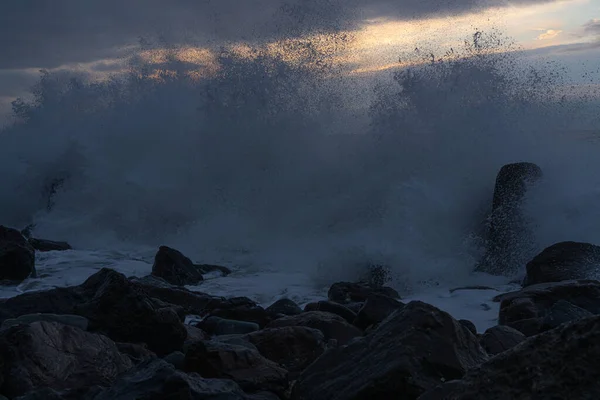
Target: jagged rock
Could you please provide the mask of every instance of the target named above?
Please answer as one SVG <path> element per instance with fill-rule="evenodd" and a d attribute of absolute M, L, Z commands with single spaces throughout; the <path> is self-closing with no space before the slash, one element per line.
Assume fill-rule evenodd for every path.
<path fill-rule="evenodd" d="M 280 393 L 284 393 L 289 384 L 286 370 L 282 368 L 277 364 L 265 358 L 257 351 L 244 346 L 233 345 L 216 341 L 204 341 L 192 344 L 186 352 L 185 361 L 185 370 L 189 372 L 196 372 L 206 378 L 228 378 L 234 380 L 243 389 L 249 391 L 265 390 Z"/>
<path fill-rule="evenodd" d="M 284 298 L 277 301 L 265 309 L 267 312 L 273 315 L 281 314 L 286 315 L 296 315 L 302 313 L 302 309 L 293 301 L 289 299 Z"/>
<path fill-rule="evenodd" d="M 184 351 L 188 345 L 196 341 L 206 340 L 208 339 L 208 335 L 201 329 L 195 326 L 187 325 L 185 325 L 185 326 L 187 333 L 187 337 L 184 343 Z"/>
<path fill-rule="evenodd" d="M 263 307 L 256 305 L 256 303 L 245 297 L 240 297 L 236 298 L 232 298 L 220 303 L 217 308 L 213 309 L 208 315 L 232 320 L 251 322 L 258 324 L 260 328 L 263 328 L 271 322 L 275 317 L 270 313 L 266 311 Z"/>
<path fill-rule="evenodd" d="M 364 302 L 372 294 L 381 294 L 396 299 L 400 299 L 400 295 L 393 288 L 363 283 L 338 282 L 332 285 L 328 292 L 328 298 L 329 300 L 337 303 L 344 304 L 355 302 Z"/>
<path fill-rule="evenodd" d="M 357 314 L 341 304 L 329 301 L 317 301 L 319 302 L 310 303 L 305 306 L 304 310 L 305 312 L 312 311 L 322 311 L 327 312 L 338 315 L 345 319 L 348 323 L 352 324 L 356 318 Z"/>
<path fill-rule="evenodd" d="M 500 295 L 495 297 L 493 301 L 500 301 L 499 324 L 504 325 L 508 325 L 516 328 L 515 323 L 522 320 L 542 319 L 547 315 L 554 304 L 561 300 L 566 301 L 595 315 L 600 314 L 600 282 L 596 281 L 563 281 L 558 282 L 539 284 L 526 287 L 521 290 Z"/>
<path fill-rule="evenodd" d="M 105 336 L 90 333 L 74 327 L 53 322 L 42 321 L 10 327 L 0 334 L 0 352 L 4 367 L 2 391 L 10 397 L 23 395 L 30 391 L 44 387 L 59 390 L 88 387 L 96 384 L 105 385 L 113 381 L 119 373 L 126 371 L 132 367 L 130 359 L 120 353 L 115 343 Z"/>
<path fill-rule="evenodd" d="M 585 318 L 592 317 L 594 314 L 582 308 L 578 307 L 567 301 L 563 300 L 559 300 L 549 309 L 542 321 L 542 329 L 543 331 L 555 328 L 565 323 L 574 321 Z"/>
<path fill-rule="evenodd" d="M 230 320 L 212 316 L 201 322 L 199 326 L 203 331 L 213 335 L 220 335 L 243 334 L 259 330 L 259 325 L 252 322 Z"/>
<path fill-rule="evenodd" d="M 402 308 L 404 304 L 390 297 L 379 294 L 370 294 L 360 309 L 354 322 L 354 324 L 361 329 L 366 330 L 369 326 L 379 324 L 395 311 Z"/>
<path fill-rule="evenodd" d="M 180 370 L 184 370 L 185 366 L 185 356 L 184 352 L 176 351 L 172 353 L 163 358 L 164 360 L 175 367 L 176 369 Z"/>
<path fill-rule="evenodd" d="M 593 245 L 588 243 L 570 242 L 559 242 L 545 249 L 531 260 L 526 266 L 527 273 L 523 285 L 528 286 L 541 283 L 556 282 L 571 280 L 597 279 L 600 278 L 600 246 Z"/>
<path fill-rule="evenodd" d="M 312 311 L 293 316 L 283 317 L 270 323 L 266 328 L 277 328 L 295 326 L 303 326 L 316 329 L 322 332 L 326 340 L 335 339 L 339 345 L 344 345 L 352 339 L 364 335 L 361 330 L 347 322 L 341 317 L 335 314 L 319 311 Z"/>
<path fill-rule="evenodd" d="M 87 279 L 82 285 L 65 288 L 58 288 L 46 291 L 26 293 L 12 298 L 0 300 L 0 321 L 26 314 L 41 313 L 64 314 L 74 314 L 88 319 L 90 331 L 104 334 L 117 342 L 146 343 L 150 349 L 160 355 L 166 355 L 173 351 L 180 350 L 187 335 L 186 330 L 176 312 L 176 307 L 148 296 L 143 289 L 133 284 L 123 275 L 115 271 L 104 268 Z"/>
<path fill-rule="evenodd" d="M 299 326 L 292 326 L 288 327 L 266 329 L 251 333 L 244 336 L 249 342 L 256 346 L 261 355 L 279 364 L 289 371 L 290 379 L 295 379 L 301 372 L 324 352 L 326 348 L 325 339 L 323 334 L 320 330 Z"/>
<path fill-rule="evenodd" d="M 36 277 L 35 260 L 35 250 L 21 234 L 18 230 L 6 227 L 0 225 L 0 281 L 4 280 L 14 282 L 20 282 L 30 277 Z"/>
<path fill-rule="evenodd" d="M 445 385 L 421 397 L 420 400 L 456 400 L 479 399 L 493 400 L 516 399 L 593 399 L 600 398 L 600 371 L 597 360 L 600 356 L 600 317 L 596 316 L 567 324 L 533 337 L 506 351 L 492 358 L 478 368 L 470 370 L 463 379 Z"/>
<path fill-rule="evenodd" d="M 31 246 L 36 250 L 41 252 L 54 251 L 62 251 L 71 250 L 72 248 L 70 244 L 66 242 L 58 241 L 54 241 L 42 239 L 29 238 L 28 241 Z"/>
<path fill-rule="evenodd" d="M 194 264 L 190 259 L 177 250 L 171 248 L 166 246 L 161 246 L 155 256 L 155 260 L 152 269 L 152 276 L 158 277 L 163 279 L 169 283 L 180 286 L 189 285 L 195 285 L 203 280 L 202 274 L 218 270 L 227 276 L 231 271 L 224 267 L 204 264 L 198 265 Z"/>
<path fill-rule="evenodd" d="M 468 320 L 460 319 L 458 322 L 471 332 L 473 335 L 477 335 L 477 329 L 474 323 Z"/>
<path fill-rule="evenodd" d="M 118 349 L 122 354 L 126 356 L 131 360 L 134 365 L 137 365 L 143 362 L 157 357 L 155 353 L 147 349 L 145 345 L 141 344 L 127 343 L 116 343 Z"/>
<path fill-rule="evenodd" d="M 533 249 L 533 243 L 526 219 L 521 210 L 523 200 L 530 186 L 542 177 L 542 171 L 536 164 L 524 162 L 503 165 L 496 178 L 488 236 L 486 253 L 478 265 L 477 270 L 497 275 L 511 275 L 517 272 L 519 267 L 525 262 L 525 258 Z"/>
<path fill-rule="evenodd" d="M 245 394 L 234 381 L 226 379 L 205 379 L 196 374 L 187 374 L 177 370 L 170 364 L 160 359 L 155 359 L 143 363 L 119 377 L 112 386 L 93 398 L 93 400 L 133 400 L 185 399 L 193 400 L 208 399 L 231 400 L 257 400 L 259 398 Z"/>
<path fill-rule="evenodd" d="M 76 327 L 83 330 L 87 330 L 89 322 L 86 318 L 75 315 L 68 315 L 46 314 L 37 313 L 35 314 L 26 314 L 13 319 L 8 319 L 3 321 L 0 327 L 0 331 L 19 324 L 27 324 L 40 321 L 55 322 Z"/>
<path fill-rule="evenodd" d="M 485 331 L 480 340 L 482 346 L 488 354 L 493 355 L 499 354 L 512 348 L 527 339 L 525 335 L 519 331 L 510 327 L 501 325 L 492 327 Z"/>
<path fill-rule="evenodd" d="M 369 335 L 346 346 L 328 350 L 303 372 L 294 386 L 292 393 L 292 400 L 328 400 L 391 399 L 400 398 L 409 400 L 414 399 L 427 390 L 434 388 L 442 381 L 461 378 L 467 369 L 475 367 L 487 359 L 487 355 L 478 343 L 477 339 L 448 314 L 430 305 L 413 300 L 400 310 L 396 311 Z"/>

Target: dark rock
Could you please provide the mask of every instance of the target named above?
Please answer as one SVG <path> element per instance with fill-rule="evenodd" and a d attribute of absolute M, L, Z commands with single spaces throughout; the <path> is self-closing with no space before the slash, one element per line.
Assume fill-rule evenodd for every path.
<path fill-rule="evenodd" d="M 493 355 L 499 354 L 512 348 L 518 344 L 526 340 L 526 336 L 521 332 L 507 326 L 499 325 L 492 327 L 485 331 L 480 340 L 482 346 L 488 354 Z"/>
<path fill-rule="evenodd" d="M 593 316 L 594 314 L 582 308 L 578 307 L 567 301 L 563 300 L 558 300 L 549 310 L 542 322 L 542 329 L 543 331 L 555 328 L 562 324 Z"/>
<path fill-rule="evenodd" d="M 323 353 L 326 347 L 324 336 L 321 331 L 307 327 L 297 326 L 266 329 L 245 335 L 245 336 L 258 350 L 262 356 L 279 364 L 289 371 L 289 377 L 293 380 L 309 365 Z"/>
<path fill-rule="evenodd" d="M 525 319 L 540 318 L 544 318 L 548 313 L 552 306 L 560 300 L 566 301 L 576 306 L 584 309 L 594 314 L 600 314 L 600 282 L 596 281 L 564 281 L 558 282 L 541 284 L 529 286 L 519 291 L 503 294 L 495 297 L 494 301 L 500 301 L 499 324 L 504 325 L 509 325 L 513 322 Z"/>
<path fill-rule="evenodd" d="M 542 331 L 543 322 L 543 318 L 527 318 L 529 319 L 524 319 L 516 321 L 511 322 L 506 325 L 522 333 L 527 337 L 534 336 L 538 334 Z"/>
<path fill-rule="evenodd" d="M 57 322 L 61 324 L 73 326 L 83 330 L 88 330 L 89 321 L 83 317 L 75 315 L 68 315 L 46 314 L 37 313 L 35 314 L 25 314 L 13 319 L 7 319 L 3 321 L 0 327 L 0 331 L 16 325 L 25 324 L 42 321 L 51 322 Z"/>
<path fill-rule="evenodd" d="M 456 400 L 479 399 L 493 400 L 516 399 L 593 399 L 600 398 L 600 371 L 597 360 L 600 356 L 600 317 L 596 316 L 564 325 L 531 338 L 511 349 L 499 354 L 477 368 L 469 371 L 463 379 L 452 383 L 450 387 L 437 389 L 437 393 L 433 392 L 421 397 L 421 400 Z"/>
<path fill-rule="evenodd" d="M 243 334 L 259 330 L 259 325 L 252 322 L 240 321 L 225 319 L 213 316 L 211 316 L 198 325 L 202 330 L 212 335 L 220 335 Z"/>
<path fill-rule="evenodd" d="M 409 400 L 414 399 L 427 390 L 434 388 L 442 381 L 461 378 L 467 369 L 475 367 L 487 359 L 487 355 L 480 346 L 476 338 L 465 330 L 459 323 L 448 314 L 430 305 L 421 302 L 413 301 L 394 313 L 369 335 L 347 346 L 328 350 L 304 371 L 294 386 L 292 400 L 326 400 L 391 399 L 400 398 Z"/>
<path fill-rule="evenodd" d="M 130 359 L 134 365 L 138 365 L 140 363 L 157 357 L 155 353 L 147 349 L 145 345 L 141 344 L 127 343 L 116 343 L 117 347 L 119 351 Z"/>
<path fill-rule="evenodd" d="M 18 230 L 5 227 L 0 225 L 0 281 L 4 280 L 15 282 L 20 282 L 30 277 L 36 277 L 35 260 L 35 250 L 21 234 Z"/>
<path fill-rule="evenodd" d="M 527 273 L 524 282 L 524 286 L 528 286 L 541 283 L 556 282 L 569 280 L 588 279 L 598 279 L 600 276 L 600 246 L 596 246 L 588 243 L 570 242 L 561 242 L 548 247 L 526 264 Z"/>
<path fill-rule="evenodd" d="M 468 320 L 460 319 L 458 322 L 471 332 L 473 335 L 477 335 L 477 329 L 474 323 Z"/>
<path fill-rule="evenodd" d="M 176 369 L 180 370 L 184 370 L 185 366 L 185 355 L 183 352 L 177 351 L 170 354 L 163 358 L 164 360 L 175 367 Z"/>
<path fill-rule="evenodd" d="M 213 309 L 208 315 L 232 320 L 250 322 L 258 324 L 260 328 L 263 328 L 271 322 L 275 318 L 272 314 L 268 312 L 262 307 L 257 305 L 249 299 L 245 298 L 239 298 L 235 299 L 230 299 L 227 301 L 219 304 L 219 308 Z"/>
<path fill-rule="evenodd" d="M 361 329 L 366 330 L 369 326 L 379 324 L 395 311 L 402 308 L 404 304 L 390 297 L 379 294 L 371 294 L 362 305 L 353 324 Z"/>
<path fill-rule="evenodd" d="M 30 324 L 11 327 L 1 333 L 0 350 L 4 366 L 4 381 L 1 391 L 11 397 L 19 396 L 38 388 L 46 387 L 58 390 L 88 387 L 94 385 L 105 385 L 113 381 L 119 373 L 126 371 L 132 367 L 130 359 L 120 353 L 115 343 L 105 336 L 86 332 L 77 328 L 53 322 L 35 322 Z"/>
<path fill-rule="evenodd" d="M 267 312 L 273 315 L 279 314 L 288 315 L 296 315 L 302 313 L 302 309 L 293 301 L 289 299 L 284 298 L 277 301 L 265 309 Z"/>
<path fill-rule="evenodd" d="M 345 319 L 348 323 L 352 324 L 356 318 L 357 314 L 341 304 L 329 301 L 317 301 L 319 302 L 310 303 L 305 306 L 304 310 L 305 312 L 312 311 L 322 311 L 327 312 L 338 315 Z"/>
<path fill-rule="evenodd" d="M 53 241 L 41 239 L 29 238 L 28 241 L 31 246 L 36 250 L 41 252 L 54 251 L 62 251 L 71 250 L 72 248 L 70 244 L 66 242 L 58 241 Z"/>
<path fill-rule="evenodd" d="M 187 325 L 185 325 L 185 326 L 187 333 L 187 337 L 184 343 L 184 350 L 190 344 L 196 341 L 208 340 L 208 335 L 201 329 L 195 326 Z"/>
<path fill-rule="evenodd" d="M 232 271 L 224 267 L 204 264 L 195 264 L 187 257 L 177 250 L 171 248 L 166 246 L 160 246 L 158 251 L 155 256 L 155 260 L 152 269 L 152 276 L 158 277 L 163 279 L 169 283 L 180 286 L 189 285 L 195 285 L 203 280 L 203 274 L 215 271 L 219 271 L 226 275 Z"/>
<path fill-rule="evenodd" d="M 319 311 L 310 311 L 294 316 L 290 316 L 278 319 L 270 323 L 266 328 L 277 328 L 295 326 L 303 326 L 316 329 L 322 332 L 326 340 L 333 339 L 337 340 L 339 345 L 344 345 L 354 338 L 362 336 L 363 332 L 356 327 L 350 324 L 340 316 L 331 313 Z"/>
<path fill-rule="evenodd" d="M 177 370 L 170 364 L 161 359 L 155 359 L 143 363 L 118 378 L 111 387 L 94 397 L 93 400 L 157 400 L 166 399 L 199 400 L 203 399 L 234 400 L 252 400 L 256 398 L 245 394 L 236 383 L 231 380 L 211 379 L 205 379 L 196 374 L 186 374 Z"/>
<path fill-rule="evenodd" d="M 504 165 L 500 170 L 496 179 L 490 218 L 486 253 L 478 265 L 477 270 L 497 275 L 511 275 L 517 272 L 519 267 L 526 261 L 526 257 L 533 251 L 532 235 L 528 227 L 527 221 L 522 212 L 522 203 L 529 187 L 542 177 L 542 172 L 538 165 L 525 162 Z"/>
<path fill-rule="evenodd" d="M 364 283 L 339 282 L 332 285 L 328 292 L 328 299 L 336 303 L 345 304 L 353 302 L 364 302 L 372 294 L 380 294 L 397 299 L 400 299 L 398 292 L 389 287 L 385 287 Z"/>
<path fill-rule="evenodd" d="M 249 391 L 267 390 L 277 393 L 284 393 L 288 385 L 287 371 L 275 363 L 265 358 L 256 351 L 244 346 L 240 346 L 214 341 L 195 342 L 187 351 L 185 359 L 185 370 L 189 372 L 196 372 L 206 378 L 226 378 L 234 380 L 243 389 Z"/>
<path fill-rule="evenodd" d="M 349 303 L 345 304 L 346 307 L 355 313 L 358 314 L 360 310 L 363 306 L 365 302 L 351 302 L 353 303 Z"/>

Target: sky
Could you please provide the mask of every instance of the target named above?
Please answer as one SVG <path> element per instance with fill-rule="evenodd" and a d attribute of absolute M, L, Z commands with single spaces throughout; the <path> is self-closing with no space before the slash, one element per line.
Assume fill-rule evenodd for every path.
<path fill-rule="evenodd" d="M 40 69 L 77 71 L 95 76 L 104 76 L 121 68 L 125 59 L 137 48 L 140 37 L 159 37 L 168 43 L 195 43 L 189 53 L 206 58 L 205 46 L 223 43 L 278 43 L 289 37 L 327 35 L 333 33 L 351 33 L 354 39 L 339 62 L 348 63 L 355 74 L 395 67 L 403 54 L 413 51 L 415 47 L 442 50 L 455 46 L 477 29 L 498 29 L 533 55 L 557 59 L 572 68 L 574 76 L 583 74 L 586 68 L 600 63 L 600 0 L 244 0 L 7 0 L 0 3 L 0 115 L 6 114 L 12 100 L 25 94 L 38 78 Z"/>

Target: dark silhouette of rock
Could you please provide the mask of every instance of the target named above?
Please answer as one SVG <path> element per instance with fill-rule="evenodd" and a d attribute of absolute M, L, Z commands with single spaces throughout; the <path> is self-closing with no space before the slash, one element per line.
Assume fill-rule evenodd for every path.
<path fill-rule="evenodd" d="M 253 322 L 239 321 L 227 319 L 212 316 L 202 321 L 198 326 L 205 332 L 212 335 L 222 335 L 243 334 L 260 330 L 259 325 Z"/>
<path fill-rule="evenodd" d="M 195 342 L 188 348 L 185 358 L 185 370 L 189 372 L 196 372 L 205 378 L 233 379 L 243 389 L 247 391 L 256 391 L 265 390 L 277 393 L 284 393 L 289 384 L 287 371 L 274 362 L 265 358 L 257 351 L 247 347 L 214 341 Z"/>
<path fill-rule="evenodd" d="M 29 238 L 28 241 L 31 246 L 36 250 L 41 252 L 54 251 L 62 251 L 71 250 L 72 248 L 70 244 L 66 242 L 32 238 Z"/>
<path fill-rule="evenodd" d="M 545 249 L 526 264 L 526 277 L 522 286 L 528 286 L 541 283 L 556 282 L 571 280 L 596 279 L 600 277 L 600 246 L 593 245 L 588 243 L 570 242 L 559 242 Z"/>
<path fill-rule="evenodd" d="M 208 315 L 226 319 L 250 322 L 258 324 L 260 328 L 263 328 L 276 318 L 273 314 L 267 311 L 262 307 L 257 305 L 251 300 L 245 297 L 239 297 L 226 300 L 218 304 L 217 308 L 213 309 Z"/>
<path fill-rule="evenodd" d="M 291 380 L 295 379 L 301 372 L 324 352 L 326 348 L 325 339 L 323 334 L 320 330 L 299 326 L 265 329 L 245 335 L 244 338 L 246 339 L 256 347 L 262 356 L 281 365 L 289 372 L 289 376 Z"/>
<path fill-rule="evenodd" d="M 555 328 L 563 324 L 585 318 L 592 317 L 594 314 L 565 300 L 559 300 L 549 309 L 542 321 L 542 326 L 541 328 L 543 331 Z"/>
<path fill-rule="evenodd" d="M 328 400 L 391 399 L 400 398 L 410 400 L 435 387 L 442 381 L 462 378 L 467 369 L 475 367 L 487 359 L 487 355 L 478 343 L 477 339 L 448 314 L 430 305 L 421 302 L 413 301 L 400 310 L 396 311 L 376 329 L 361 340 L 354 341 L 347 346 L 328 350 L 303 372 L 293 387 L 292 400 Z"/>
<path fill-rule="evenodd" d="M 322 332 L 326 340 L 335 339 L 339 345 L 344 345 L 354 338 L 362 336 L 363 332 L 356 327 L 350 324 L 343 318 L 335 314 L 319 311 L 312 311 L 293 316 L 289 316 L 278 319 L 270 323 L 266 328 L 276 328 L 296 326 L 302 326 L 316 329 Z"/>
<path fill-rule="evenodd" d="M 447 384 L 422 396 L 419 400 L 456 400 L 479 399 L 493 400 L 516 399 L 593 399 L 600 398 L 600 369 L 597 361 L 600 356 L 600 317 L 596 316 L 564 325 L 531 338 L 511 349 L 499 354 L 477 368 L 470 370 L 462 380 Z"/>
<path fill-rule="evenodd" d="M 379 324 L 395 311 L 402 308 L 404 304 L 390 297 L 379 294 L 371 294 L 365 301 L 360 309 L 354 322 L 354 324 L 361 329 L 366 330 L 369 326 Z"/>
<path fill-rule="evenodd" d="M 122 354 L 126 356 L 131 360 L 134 365 L 137 365 L 145 361 L 156 358 L 156 354 L 148 349 L 145 345 L 141 344 L 127 343 L 116 343 L 118 349 Z"/>
<path fill-rule="evenodd" d="M 170 284 L 181 286 L 188 285 L 195 285 L 203 280 L 203 274 L 215 271 L 219 271 L 226 275 L 232 271 L 224 267 L 204 264 L 198 265 L 194 264 L 190 259 L 177 250 L 171 248 L 166 246 L 161 246 L 155 256 L 155 260 L 152 269 L 152 276 L 158 277 L 163 279 Z"/>
<path fill-rule="evenodd" d="M 35 260 L 35 250 L 21 234 L 18 230 L 6 227 L 0 225 L 0 281 L 20 282 L 30 277 L 36 277 Z"/>
<path fill-rule="evenodd" d="M 499 354 L 512 348 L 518 344 L 526 340 L 526 336 L 519 331 L 510 327 L 501 325 L 492 327 L 485 331 L 480 340 L 482 346 L 488 354 L 493 355 Z"/>
<path fill-rule="evenodd" d="M 120 353 L 115 343 L 107 337 L 87 332 L 74 327 L 53 322 L 42 321 L 24 325 L 14 326 L 0 333 L 0 353 L 4 368 L 2 392 L 11 397 L 23 395 L 30 391 L 44 387 L 59 390 L 88 387 L 94 385 L 106 385 L 113 381 L 117 375 L 133 367 L 130 359 Z"/>
<path fill-rule="evenodd" d="M 68 315 L 46 314 L 36 313 L 38 314 L 28 314 L 22 315 L 17 318 L 4 320 L 0 326 L 0 330 L 3 330 L 11 326 L 22 324 L 28 324 L 41 321 L 52 322 L 57 322 L 64 325 L 68 325 L 76 327 L 85 331 L 88 329 L 89 321 L 83 317 L 75 315 Z"/>
<path fill-rule="evenodd" d="M 348 323 L 352 324 L 356 318 L 357 314 L 341 304 L 329 301 L 320 301 L 316 302 L 310 303 L 305 306 L 304 311 L 322 311 L 327 312 L 338 315 L 345 319 Z"/>
<path fill-rule="evenodd" d="M 170 364 L 161 359 L 155 359 L 143 363 L 119 377 L 112 386 L 90 400 L 142 400 L 177 399 L 194 400 L 198 399 L 249 400 L 260 400 L 256 396 L 246 395 L 236 383 L 228 379 L 205 379 L 196 374 L 187 374 L 177 370 Z"/>
<path fill-rule="evenodd" d="M 329 300 L 337 303 L 344 304 L 355 302 L 364 302 L 372 294 L 381 294 L 396 299 L 400 299 L 400 296 L 397 291 L 389 287 L 379 286 L 360 282 L 356 283 L 346 282 L 340 282 L 332 285 L 328 292 L 328 298 Z"/>
<path fill-rule="evenodd" d="M 542 171 L 536 164 L 523 162 L 504 165 L 500 170 L 496 179 L 489 225 L 486 254 L 477 266 L 477 270 L 497 275 L 514 275 L 522 266 L 533 249 L 532 235 L 522 211 L 522 203 L 529 187 L 542 177 Z"/>
<path fill-rule="evenodd" d="M 286 315 L 296 315 L 302 313 L 302 309 L 293 301 L 289 299 L 283 299 L 277 300 L 277 301 L 265 309 L 267 312 L 273 315 L 281 314 Z"/>
<path fill-rule="evenodd" d="M 468 320 L 462 319 L 458 321 L 458 322 L 471 332 L 473 335 L 477 335 L 477 329 L 473 322 L 472 322 Z"/>

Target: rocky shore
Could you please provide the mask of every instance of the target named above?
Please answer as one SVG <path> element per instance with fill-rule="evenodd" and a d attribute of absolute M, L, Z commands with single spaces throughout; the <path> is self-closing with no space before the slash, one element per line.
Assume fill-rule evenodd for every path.
<path fill-rule="evenodd" d="M 230 273 L 222 266 L 196 264 L 177 250 L 164 246 L 158 248 L 151 275 L 141 278 L 129 277 L 110 269 L 101 269 L 80 285 L 27 293 L 0 301 L 0 398 L 27 400 L 147 400 L 172 399 L 266 400 L 511 399 L 599 399 L 600 389 L 600 281 L 594 280 L 600 263 L 600 247 L 588 243 L 562 242 L 547 248 L 528 262 L 522 289 L 495 297 L 500 306 L 498 325 L 479 333 L 471 321 L 457 320 L 443 310 L 419 301 L 403 302 L 398 293 L 378 279 L 361 282 L 337 282 L 330 287 L 327 299 L 306 305 L 303 309 L 289 299 L 279 300 L 265 309 L 246 297 L 224 298 L 188 290 L 183 286 L 199 284 L 207 272 Z M 0 278 L 11 283 L 35 275 L 35 251 L 69 249 L 68 244 L 25 237 L 17 230 L 0 226 Z M 504 168 L 496 187 L 495 205 L 519 201 L 527 184 L 540 178 L 541 170 L 523 162 L 520 167 Z M 499 238 L 479 267 L 491 273 L 504 273 L 504 264 L 495 262 L 510 241 L 501 231 L 513 232 L 520 217 L 503 226 L 499 208 L 494 209 L 493 238 Z M 501 185 L 507 182 L 515 189 L 503 203 Z M 518 208 L 510 206 L 510 216 L 518 215 Z M 526 183 L 516 186 L 514 178 Z M 529 170 L 535 179 L 526 178 Z"/>

